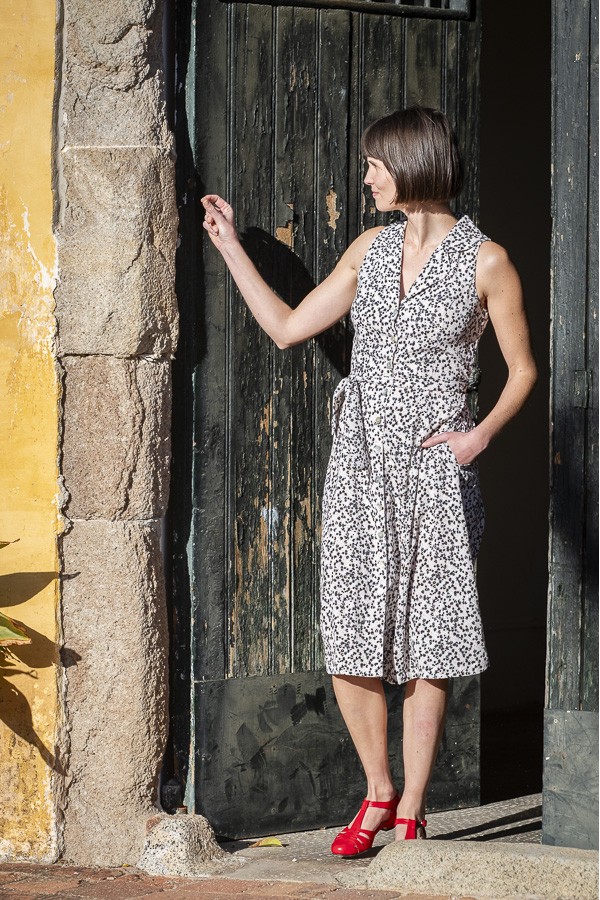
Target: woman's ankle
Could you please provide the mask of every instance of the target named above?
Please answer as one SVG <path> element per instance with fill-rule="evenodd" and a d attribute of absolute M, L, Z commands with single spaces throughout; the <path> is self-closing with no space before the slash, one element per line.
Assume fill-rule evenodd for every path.
<path fill-rule="evenodd" d="M 397 791 L 392 781 L 387 781 L 372 782 L 368 782 L 366 797 L 370 800 L 381 802 L 389 801 L 397 795 Z"/>
<path fill-rule="evenodd" d="M 397 817 L 402 818 L 416 819 L 419 821 L 425 817 L 426 805 L 425 798 L 418 795 L 407 795 L 405 792 L 401 797 L 397 811 Z"/>

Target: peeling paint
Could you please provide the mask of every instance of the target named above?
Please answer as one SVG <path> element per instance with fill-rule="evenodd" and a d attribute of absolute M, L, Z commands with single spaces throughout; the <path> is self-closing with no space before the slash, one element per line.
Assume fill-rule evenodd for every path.
<path fill-rule="evenodd" d="M 300 548 L 312 540 L 312 507 L 310 497 L 308 496 L 300 500 L 298 505 L 299 507 L 294 523 L 294 540 L 296 548 Z M 310 491 L 310 481 L 307 487 Z"/>
<path fill-rule="evenodd" d="M 312 508 L 310 496 L 305 496 L 299 503 L 300 514 L 308 529 L 312 529 Z M 310 479 L 306 487 L 307 491 L 310 491 Z"/>
<path fill-rule="evenodd" d="M 337 209 L 337 194 L 333 188 L 330 188 L 327 193 L 326 198 L 326 202 L 328 217 L 328 226 L 335 232 L 337 225 L 337 221 L 340 217 L 340 213 Z"/>
<path fill-rule="evenodd" d="M 268 442 L 271 426 L 271 416 L 272 418 L 271 402 L 267 401 L 263 408 L 259 423 L 257 442 L 259 445 L 266 441 L 268 448 Z"/>
<path fill-rule="evenodd" d="M 32 349 L 52 351 L 54 344 L 56 331 L 53 294 L 57 281 L 57 258 L 55 252 L 51 269 L 40 259 L 32 243 L 29 209 L 22 207 L 20 216 L 23 226 L 19 226 L 9 210 L 6 190 L 0 184 L 0 229 L 3 236 L 0 242 L 0 251 L 3 257 L 2 268 L 2 288 L 0 292 L 0 318 L 16 314 L 19 329 L 25 341 Z M 28 257 L 30 265 L 24 262 Z"/>
<path fill-rule="evenodd" d="M 271 542 L 275 542 L 277 538 L 279 527 L 279 513 L 276 508 L 263 506 L 261 509 L 260 514 L 267 527 L 269 538 Z"/>
<path fill-rule="evenodd" d="M 307 68 L 303 67 L 298 74 L 297 64 L 292 63 L 290 70 L 290 75 L 289 88 L 290 92 L 295 90 L 299 84 L 304 88 L 310 87 L 310 74 Z"/>
<path fill-rule="evenodd" d="M 291 249 L 293 249 L 294 239 L 294 228 L 292 220 L 288 220 L 285 226 L 276 227 L 276 239 Z"/>

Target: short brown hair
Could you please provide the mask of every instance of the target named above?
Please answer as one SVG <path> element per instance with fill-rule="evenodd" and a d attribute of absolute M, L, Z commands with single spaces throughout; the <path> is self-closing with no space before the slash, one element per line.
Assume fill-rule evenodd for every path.
<path fill-rule="evenodd" d="M 438 110 L 415 105 L 380 118 L 369 125 L 363 134 L 361 144 L 363 154 L 381 161 L 393 177 L 396 187 L 395 202 L 436 201 L 446 202 L 460 193 L 463 181 L 463 161 L 454 131 L 446 115 Z"/>

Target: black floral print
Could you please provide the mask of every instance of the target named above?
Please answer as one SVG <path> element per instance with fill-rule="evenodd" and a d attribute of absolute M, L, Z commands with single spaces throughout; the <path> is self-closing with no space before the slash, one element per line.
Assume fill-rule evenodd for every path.
<path fill-rule="evenodd" d="M 350 374 L 339 382 L 332 398 L 332 449 L 325 479 L 322 512 L 321 574 L 321 630 L 328 673 L 378 677 L 395 684 L 413 679 L 466 676 L 488 668 L 473 566 L 485 524 L 476 463 L 462 467 L 446 442 L 422 450 L 421 443 L 431 435 L 446 431 L 469 431 L 474 425 L 465 400 L 478 341 L 489 318 L 475 290 L 475 270 L 479 246 L 488 238 L 464 215 L 441 243 L 400 303 L 400 277 L 406 220 L 387 226 L 375 236 L 359 271 L 357 291 L 350 313 L 355 332 Z"/>

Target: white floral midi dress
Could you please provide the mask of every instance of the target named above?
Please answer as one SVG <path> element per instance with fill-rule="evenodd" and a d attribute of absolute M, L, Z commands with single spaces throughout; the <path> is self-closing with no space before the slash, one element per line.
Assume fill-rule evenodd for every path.
<path fill-rule="evenodd" d="M 322 511 L 320 624 L 328 673 L 378 677 L 395 684 L 413 679 L 466 676 L 483 671 L 489 664 L 482 628 L 474 570 L 485 521 L 476 463 L 461 466 L 445 441 L 428 449 L 420 446 L 430 436 L 447 431 L 469 431 L 474 425 L 465 401 L 477 345 L 488 318 L 475 289 L 475 270 L 479 246 L 488 238 L 464 215 L 440 244 L 404 298 L 400 302 L 400 277 L 406 220 L 387 226 L 376 235 L 360 268 L 356 295 L 349 313 L 355 330 L 350 374 L 338 383 L 332 399 L 332 448 L 324 484 Z"/>

